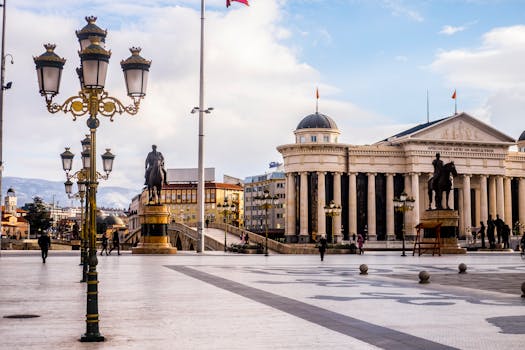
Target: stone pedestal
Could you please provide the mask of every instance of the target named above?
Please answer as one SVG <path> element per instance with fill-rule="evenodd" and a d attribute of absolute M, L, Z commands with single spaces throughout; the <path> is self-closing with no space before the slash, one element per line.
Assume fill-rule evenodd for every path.
<path fill-rule="evenodd" d="M 141 226 L 141 239 L 137 247 L 132 248 L 132 254 L 177 254 L 177 249 L 171 246 L 167 232 L 167 228 L 169 221 L 169 213 L 167 205 L 145 205 L 142 213 L 139 214 Z"/>
<path fill-rule="evenodd" d="M 458 211 L 452 210 L 426 210 L 421 217 L 421 222 L 426 224 L 441 223 L 441 254 L 466 254 L 467 250 L 465 248 L 461 248 L 458 242 L 456 234 L 459 222 L 459 216 Z M 429 231 L 425 231 L 423 238 L 435 238 L 435 232 Z"/>

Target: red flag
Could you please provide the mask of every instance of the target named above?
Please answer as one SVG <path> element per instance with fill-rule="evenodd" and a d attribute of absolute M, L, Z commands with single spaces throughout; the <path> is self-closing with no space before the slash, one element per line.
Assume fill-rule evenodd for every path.
<path fill-rule="evenodd" d="M 316 92 L 316 98 L 319 99 L 319 91 L 317 87 Z"/>
<path fill-rule="evenodd" d="M 248 0 L 226 0 L 226 7 L 227 7 L 231 6 L 231 2 L 234 1 L 242 3 L 248 6 L 249 6 Z"/>
<path fill-rule="evenodd" d="M 454 90 L 454 92 L 452 96 L 452 99 L 456 99 L 456 90 Z"/>

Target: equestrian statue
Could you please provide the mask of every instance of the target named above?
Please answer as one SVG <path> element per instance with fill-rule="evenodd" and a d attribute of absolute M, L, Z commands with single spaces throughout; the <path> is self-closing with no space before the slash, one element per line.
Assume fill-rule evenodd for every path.
<path fill-rule="evenodd" d="M 157 152 L 157 146 L 152 144 L 152 151 L 148 153 L 145 163 L 145 185 L 147 185 L 149 197 L 148 202 L 155 202 L 160 205 L 160 197 L 162 185 L 168 185 L 166 180 L 167 176 L 166 171 L 164 168 L 164 158 L 161 152 Z M 156 197 L 156 202 L 155 200 L 155 195 Z"/>
<path fill-rule="evenodd" d="M 446 194 L 446 209 L 450 209 L 448 202 L 449 202 L 449 195 L 452 188 L 452 183 L 451 176 L 457 176 L 457 172 L 453 160 L 445 165 L 440 158 L 440 153 L 437 153 L 436 156 L 432 163 L 434 168 L 434 172 L 433 176 L 429 179 L 428 184 L 429 210 L 431 209 L 432 205 L 432 199 L 433 191 L 435 194 L 435 205 L 436 209 L 444 209 L 442 203 L 443 196 L 443 192 L 447 193 Z"/>

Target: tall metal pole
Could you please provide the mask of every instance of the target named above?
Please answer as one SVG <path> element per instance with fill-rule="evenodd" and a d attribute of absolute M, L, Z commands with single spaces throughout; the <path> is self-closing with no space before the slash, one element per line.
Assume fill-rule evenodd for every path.
<path fill-rule="evenodd" d="M 197 233 L 200 240 L 197 249 L 198 252 L 204 253 L 205 248 L 203 224 L 204 220 L 204 112 L 204 42 L 205 0 L 201 0 L 201 16 L 200 49 L 200 74 L 199 97 L 199 131 L 198 154 L 198 175 L 197 196 L 198 212 Z"/>
<path fill-rule="evenodd" d="M 3 11 L 2 20 L 1 49 L 0 56 L 1 54 L 0 63 L 0 201 L 1 203 L 3 198 L 2 192 L 3 166 L 3 116 L 4 94 L 5 70 L 5 35 L 6 13 L 6 0 L 4 0 L 2 5 L 2 13 Z M 0 222 L 0 253 L 2 246 L 1 240 L 2 232 L 1 219 Z M 0 202 L 0 219 L 2 217 L 1 204 Z"/>
<path fill-rule="evenodd" d="M 99 328 L 98 297 L 98 280 L 97 265 L 98 263 L 96 245 L 96 209 L 96 194 L 98 182 L 97 182 L 96 159 L 96 129 L 99 125 L 99 120 L 97 119 L 98 105 L 98 91 L 95 89 L 90 89 L 89 94 L 90 103 L 89 101 L 90 116 L 86 123 L 90 129 L 90 165 L 88 183 L 88 195 L 89 217 L 89 227 L 88 231 L 89 243 L 89 270 L 87 274 L 87 293 L 86 316 L 86 332 L 81 338 L 81 342 L 95 342 L 104 341 L 104 336 L 100 335 Z"/>

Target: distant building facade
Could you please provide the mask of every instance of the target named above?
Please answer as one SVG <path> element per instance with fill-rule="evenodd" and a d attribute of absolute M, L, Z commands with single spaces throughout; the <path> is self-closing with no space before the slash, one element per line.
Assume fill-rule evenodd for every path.
<path fill-rule="evenodd" d="M 285 173 L 277 166 L 272 168 L 271 172 L 261 175 L 251 176 L 244 179 L 244 198 L 245 228 L 250 231 L 260 233 L 265 233 L 266 217 L 265 209 L 258 205 L 256 201 L 256 196 L 262 196 L 266 189 L 270 196 L 276 196 L 278 203 L 273 205 L 268 210 L 268 231 L 274 233 L 283 233 L 285 225 L 284 205 L 285 201 Z"/>
<path fill-rule="evenodd" d="M 17 208 L 17 198 L 14 189 L 9 188 L 6 195 L 4 204 L 1 209 L 2 216 L 1 221 L 2 228 L 1 235 L 3 237 L 17 239 L 26 239 L 30 237 L 30 224 L 24 217 L 27 211 Z"/>
<path fill-rule="evenodd" d="M 283 157 L 286 180 L 286 211 L 285 232 L 288 242 L 310 242 L 315 235 L 326 234 L 330 241 L 348 240 L 353 234 L 364 233 L 372 240 L 381 240 L 399 238 L 402 230 L 403 217 L 408 234 L 415 234 L 415 225 L 419 223 L 422 213 L 429 208 L 430 199 L 427 193 L 427 183 L 433 172 L 432 161 L 439 152 L 444 163 L 453 161 L 457 170 L 448 204 L 459 212 L 459 235 L 469 235 L 472 227 L 479 226 L 480 221 L 486 222 L 490 214 L 493 218 L 498 214 L 510 227 L 518 221 L 525 224 L 525 132 L 517 141 L 492 127 L 465 113 L 456 114 L 452 116 L 420 125 L 371 145 L 351 145 L 338 143 L 340 132 L 332 118 L 318 112 L 303 118 L 295 131 L 295 143 L 276 147 Z M 394 211 L 393 199 L 403 192 L 414 198 L 415 209 L 404 216 Z M 343 208 L 341 214 L 332 221 L 327 219 L 324 206 L 332 200 Z M 512 151 L 510 147 L 518 145 L 518 151 Z"/>

